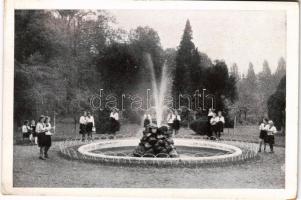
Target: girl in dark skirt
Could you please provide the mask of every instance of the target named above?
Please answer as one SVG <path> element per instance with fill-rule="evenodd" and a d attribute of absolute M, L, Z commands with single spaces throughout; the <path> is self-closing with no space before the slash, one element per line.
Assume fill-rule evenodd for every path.
<path fill-rule="evenodd" d="M 31 123 L 30 128 L 31 126 L 31 129 L 32 141 L 33 139 L 32 143 L 36 145 L 37 145 L 37 138 L 36 127 L 35 120 L 32 120 Z"/>
<path fill-rule="evenodd" d="M 93 130 L 93 127 L 95 127 L 94 122 L 94 117 L 89 113 L 91 112 L 88 112 L 87 117 L 86 132 L 87 130 L 88 139 L 93 140 L 92 134 Z"/>
<path fill-rule="evenodd" d="M 151 115 L 149 113 L 145 113 L 144 117 L 143 126 L 145 129 L 146 130 L 150 123 L 151 124 L 152 123 L 151 119 Z"/>
<path fill-rule="evenodd" d="M 208 112 L 208 116 L 207 120 L 208 118 L 207 125 L 207 129 L 206 127 L 207 131 L 206 130 L 207 133 L 207 137 L 210 138 L 212 137 L 212 132 L 211 123 L 210 123 L 212 116 L 213 118 L 214 113 L 211 108 L 210 108 Z"/>
<path fill-rule="evenodd" d="M 119 115 L 117 111 L 117 109 L 113 109 L 110 115 L 110 132 L 113 133 L 114 133 L 120 130 Z"/>
<path fill-rule="evenodd" d="M 47 130 L 45 128 L 44 121 L 45 117 L 43 116 L 42 115 L 39 119 L 39 120 L 36 126 L 36 131 L 38 139 L 38 145 L 40 148 L 40 154 L 39 159 L 45 160 L 45 155 L 44 151 L 45 153 L 45 148 L 47 141 L 46 136 L 45 138 L 45 134 Z"/>
<path fill-rule="evenodd" d="M 175 136 L 177 134 L 179 129 L 180 129 L 180 120 L 181 120 L 180 116 L 176 110 L 175 113 L 175 117 L 173 121 L 173 128 L 175 131 Z"/>
<path fill-rule="evenodd" d="M 52 137 L 52 133 L 51 131 L 56 127 L 52 127 L 50 123 L 50 117 L 46 117 L 45 122 L 45 130 L 46 128 L 45 137 L 45 142 L 44 140 L 45 144 L 44 142 L 45 148 L 44 157 L 47 158 L 48 158 L 48 151 L 50 148 L 52 144 L 51 135 Z"/>
<path fill-rule="evenodd" d="M 23 141 L 27 138 L 28 140 L 31 133 L 31 130 L 30 129 L 28 120 L 27 120 L 25 121 L 24 122 L 24 123 L 22 127 L 22 133 Z"/>
<path fill-rule="evenodd" d="M 262 144 L 264 144 L 264 152 L 266 149 L 267 137 L 267 133 L 266 128 L 268 120 L 265 117 L 259 127 L 260 132 L 259 137 L 259 148 L 258 152 L 262 152 L 261 151 Z"/>
<path fill-rule="evenodd" d="M 274 142 L 275 144 L 274 134 L 278 133 L 277 132 L 277 130 L 272 120 L 271 119 L 268 123 L 266 130 L 267 132 L 266 140 L 270 147 L 270 153 L 274 153 L 273 148 Z"/>
<path fill-rule="evenodd" d="M 213 134 L 212 135 L 210 138 L 211 139 L 215 139 L 217 138 L 217 134 L 218 130 L 217 123 L 218 122 L 216 116 L 215 112 L 214 114 L 213 112 L 212 118 L 210 120 L 211 130 Z"/>
<path fill-rule="evenodd" d="M 80 126 L 79 124 L 79 134 L 83 135 L 82 136 L 82 141 L 85 141 L 86 139 L 87 129 L 86 131 L 87 119 L 87 114 L 88 113 L 84 112 L 84 115 L 80 117 L 79 122 Z"/>
<path fill-rule="evenodd" d="M 173 128 L 174 128 L 173 124 L 175 117 L 174 111 L 172 110 L 167 111 L 169 112 L 167 116 L 167 123 L 169 128 L 172 132 L 173 134 Z"/>
<path fill-rule="evenodd" d="M 220 111 L 218 111 L 218 116 L 216 118 L 217 124 L 216 122 L 217 135 L 217 139 L 220 140 L 221 134 L 223 131 L 224 126 L 225 122 L 225 120 L 223 116 L 222 117 L 222 112 Z"/>

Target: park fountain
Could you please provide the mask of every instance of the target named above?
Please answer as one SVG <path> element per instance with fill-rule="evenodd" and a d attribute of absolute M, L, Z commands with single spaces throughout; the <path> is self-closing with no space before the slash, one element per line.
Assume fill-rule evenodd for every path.
<path fill-rule="evenodd" d="M 113 135 L 104 136 L 100 139 L 92 142 L 84 143 L 79 140 L 73 142 L 65 141 L 60 147 L 62 155 L 73 159 L 120 165 L 142 165 L 171 166 L 175 167 L 180 166 L 197 166 L 205 164 L 214 165 L 226 163 L 231 163 L 256 157 L 257 153 L 257 145 L 253 144 L 235 141 L 210 141 L 192 137 L 190 138 L 172 138 L 172 132 L 163 123 L 163 114 L 166 107 L 164 104 L 164 96 L 167 91 L 167 87 L 168 81 L 166 65 L 163 65 L 161 77 L 160 86 L 158 87 L 156 79 L 154 67 L 151 58 L 147 53 L 146 59 L 151 75 L 154 103 L 156 104 L 150 109 L 155 109 L 155 123 L 148 127 L 143 131 L 143 135 L 140 140 L 132 135 L 126 135 L 124 134 L 112 136 Z"/>

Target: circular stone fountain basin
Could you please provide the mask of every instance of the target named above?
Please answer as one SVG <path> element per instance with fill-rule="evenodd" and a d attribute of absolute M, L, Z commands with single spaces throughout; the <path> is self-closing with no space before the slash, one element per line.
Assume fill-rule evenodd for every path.
<path fill-rule="evenodd" d="M 132 153 L 134 149 L 139 142 L 139 139 L 119 139 L 117 140 L 113 140 L 99 141 L 84 145 L 79 147 L 78 151 L 85 159 L 90 160 L 97 161 L 105 163 L 126 164 L 151 165 L 156 165 L 160 166 L 169 165 L 175 166 L 182 165 L 195 165 L 208 163 L 223 162 L 232 161 L 238 157 L 242 155 L 242 150 L 235 146 L 227 144 L 205 140 L 179 139 L 174 139 L 176 148 L 180 155 L 180 157 L 176 158 L 163 158 L 154 156 L 152 157 L 143 157 L 146 155 L 141 155 L 141 157 L 133 157 Z"/>

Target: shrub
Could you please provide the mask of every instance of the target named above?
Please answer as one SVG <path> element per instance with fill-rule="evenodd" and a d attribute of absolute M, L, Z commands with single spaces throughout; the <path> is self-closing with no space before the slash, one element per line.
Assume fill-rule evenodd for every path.
<path fill-rule="evenodd" d="M 95 120 L 96 132 L 98 134 L 104 134 L 108 132 L 109 132 L 110 128 L 109 119 L 110 114 L 110 110 L 106 108 L 104 110 L 98 111 L 97 115 L 96 115 L 97 117 L 93 120 Z"/>
<path fill-rule="evenodd" d="M 200 117 L 200 118 L 191 122 L 190 127 L 194 132 L 198 134 L 205 135 L 207 132 L 208 127 L 207 124 L 207 117 Z"/>

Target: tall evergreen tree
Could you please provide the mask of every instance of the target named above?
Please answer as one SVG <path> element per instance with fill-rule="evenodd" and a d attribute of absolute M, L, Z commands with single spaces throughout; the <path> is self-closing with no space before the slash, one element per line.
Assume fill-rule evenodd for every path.
<path fill-rule="evenodd" d="M 234 62 L 230 69 L 230 75 L 235 78 L 236 81 L 239 81 L 240 79 L 238 68 L 237 64 L 235 63 Z"/>
<path fill-rule="evenodd" d="M 261 115 L 265 116 L 267 112 L 267 108 L 266 103 L 269 97 L 274 91 L 275 88 L 274 88 L 272 76 L 270 68 L 268 62 L 265 60 L 264 59 L 262 71 L 258 75 L 258 92 L 259 102 L 258 102 L 261 109 L 260 108 Z"/>
<path fill-rule="evenodd" d="M 201 82 L 202 78 L 201 77 L 202 71 L 200 65 L 200 56 L 198 51 L 195 47 L 194 43 L 192 41 L 192 29 L 189 20 L 187 20 L 182 38 L 180 44 L 178 48 L 176 59 L 176 66 L 174 75 L 173 88 L 173 94 L 184 93 L 190 93 L 197 89 L 200 89 L 202 84 Z"/>
<path fill-rule="evenodd" d="M 268 105 L 268 112 L 269 118 L 273 120 L 274 121 L 277 128 L 278 129 L 283 129 L 281 130 L 285 131 L 285 123 L 286 95 L 286 76 L 284 76 L 281 80 L 279 84 L 275 93 L 270 96 L 267 103 Z"/>
<path fill-rule="evenodd" d="M 278 62 L 278 65 L 274 75 L 275 76 L 276 84 L 277 85 L 285 74 L 286 74 L 286 62 L 284 58 L 282 57 L 281 57 Z"/>

